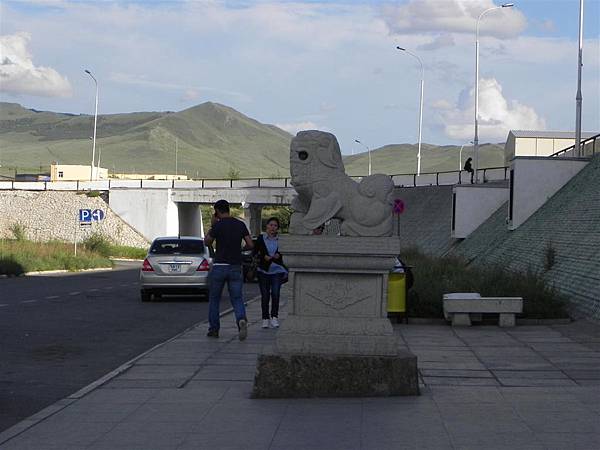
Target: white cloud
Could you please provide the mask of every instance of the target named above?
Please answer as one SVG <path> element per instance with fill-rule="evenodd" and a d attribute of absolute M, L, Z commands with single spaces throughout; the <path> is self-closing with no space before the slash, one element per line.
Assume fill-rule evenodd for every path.
<path fill-rule="evenodd" d="M 522 104 L 515 100 L 507 101 L 502 92 L 502 88 L 498 81 L 493 79 L 481 79 L 479 88 L 479 137 L 480 141 L 504 140 L 511 129 L 528 130 L 544 130 L 546 126 L 545 120 L 539 116 L 533 108 Z M 458 103 L 455 107 L 451 107 L 447 101 L 439 100 L 433 104 L 438 110 L 444 126 L 445 135 L 453 139 L 460 139 L 465 140 L 473 137 L 474 129 L 474 88 L 461 92 Z"/>
<path fill-rule="evenodd" d="M 304 122 L 277 124 L 274 125 L 284 130 L 293 135 L 296 135 L 299 131 L 308 130 L 315 130 L 328 131 L 324 128 L 319 126 L 313 122 L 309 121 L 304 121 Z"/>
<path fill-rule="evenodd" d="M 438 49 L 455 45 L 455 40 L 451 34 L 443 34 L 436 37 L 428 43 L 420 45 L 416 48 L 419 50 L 438 50 Z"/>
<path fill-rule="evenodd" d="M 408 3 L 397 5 L 388 5 L 382 8 L 382 17 L 392 33 L 405 34 L 417 32 L 449 33 L 474 33 L 477 19 L 482 12 L 491 7 L 498 6 L 491 0 L 409 0 Z M 523 14 L 513 8 L 503 8 L 485 15 L 485 25 L 480 25 L 480 33 L 500 37 L 510 37 L 518 35 L 525 27 L 526 20 Z"/>
<path fill-rule="evenodd" d="M 72 88 L 67 78 L 62 76 L 55 70 L 49 67 L 35 66 L 28 50 L 28 46 L 31 36 L 27 33 L 15 33 L 17 34 L 0 36 L 0 90 L 14 95 L 27 95 L 51 97 L 67 97 L 72 95 Z"/>

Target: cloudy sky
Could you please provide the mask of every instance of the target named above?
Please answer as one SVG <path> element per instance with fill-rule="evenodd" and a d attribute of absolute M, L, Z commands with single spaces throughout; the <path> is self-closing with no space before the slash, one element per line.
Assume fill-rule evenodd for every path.
<path fill-rule="evenodd" d="M 0 99 L 40 110 L 93 114 L 95 85 L 83 69 L 89 69 L 100 82 L 99 113 L 180 110 L 207 101 L 222 103 L 264 123 L 273 123 L 293 133 L 301 129 L 324 129 L 337 135 L 344 153 L 362 150 L 353 140 L 358 138 L 372 148 L 394 143 L 417 142 L 420 71 L 418 59 L 396 49 L 399 45 L 418 55 L 424 66 L 425 86 L 422 141 L 437 144 L 461 144 L 473 139 L 475 40 L 475 24 L 480 12 L 501 3 L 490 0 L 314 1 L 229 1 L 207 0 L 171 1 L 1 1 L 0 6 Z M 491 11 L 480 21 L 480 142 L 503 142 L 509 129 L 574 130 L 578 38 L 579 0 L 517 0 L 514 7 Z M 583 131 L 600 130 L 600 51 L 599 42 L 600 0 L 585 0 L 583 95 Z"/>

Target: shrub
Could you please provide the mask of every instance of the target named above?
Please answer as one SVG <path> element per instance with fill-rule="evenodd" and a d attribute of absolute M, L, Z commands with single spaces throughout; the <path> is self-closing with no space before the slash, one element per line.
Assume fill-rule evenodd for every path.
<path fill-rule="evenodd" d="M 26 226 L 19 222 L 14 222 L 9 228 L 10 230 L 13 234 L 14 238 L 18 241 L 22 241 L 26 240 Z"/>
<path fill-rule="evenodd" d="M 88 197 L 92 198 L 96 197 L 100 197 L 101 196 L 101 192 L 96 190 L 90 190 L 92 191 L 87 191 L 85 195 Z"/>
<path fill-rule="evenodd" d="M 90 251 L 95 252 L 105 257 L 111 256 L 111 245 L 105 236 L 99 233 L 94 233 L 83 241 L 83 245 L 86 249 Z"/>
<path fill-rule="evenodd" d="M 502 267 L 471 267 L 461 258 L 449 257 L 435 258 L 426 256 L 414 250 L 403 252 L 403 257 L 406 264 L 413 267 L 412 271 L 415 279 L 413 287 L 408 294 L 408 315 L 415 317 L 443 317 L 443 294 L 453 292 L 479 292 L 483 296 L 518 296 L 524 298 L 524 307 L 523 316 L 530 318 L 561 318 L 568 317 L 565 299 L 551 287 L 547 286 L 541 278 L 533 272 L 519 273 L 508 271 Z"/>

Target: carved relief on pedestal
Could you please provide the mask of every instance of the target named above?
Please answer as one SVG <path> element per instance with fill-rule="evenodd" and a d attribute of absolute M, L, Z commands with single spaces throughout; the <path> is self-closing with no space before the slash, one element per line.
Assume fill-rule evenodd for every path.
<path fill-rule="evenodd" d="M 351 316 L 357 315 L 371 318 L 377 311 L 376 304 L 380 294 L 380 281 L 377 277 L 360 274 L 305 273 L 295 273 L 295 283 L 299 288 L 294 296 L 294 301 L 300 314 L 316 315 Z"/>
<path fill-rule="evenodd" d="M 340 278 L 330 280 L 323 284 L 311 287 L 306 290 L 306 295 L 315 300 L 327 306 L 336 310 L 341 310 L 368 299 L 371 295 L 362 289 L 356 287 L 355 282 L 352 282 L 348 277 Z"/>

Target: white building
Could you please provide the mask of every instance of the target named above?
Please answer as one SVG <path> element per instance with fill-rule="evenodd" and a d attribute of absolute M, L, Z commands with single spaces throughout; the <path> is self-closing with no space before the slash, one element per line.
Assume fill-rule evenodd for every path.
<path fill-rule="evenodd" d="M 575 144 L 575 132 L 512 130 L 509 132 L 505 146 L 505 165 L 509 165 L 511 160 L 517 156 L 548 156 Z M 580 137 L 584 140 L 598 133 L 586 133 L 582 132 Z"/>

